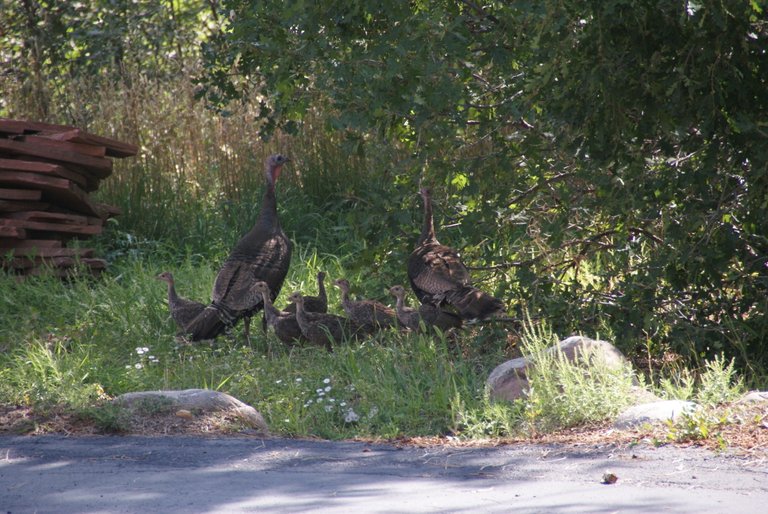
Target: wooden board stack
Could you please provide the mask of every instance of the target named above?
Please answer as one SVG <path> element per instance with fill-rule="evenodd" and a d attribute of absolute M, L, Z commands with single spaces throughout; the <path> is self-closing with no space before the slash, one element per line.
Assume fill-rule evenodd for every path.
<path fill-rule="evenodd" d="M 67 243 L 74 239 L 83 239 L 101 232 L 107 219 L 120 213 L 116 207 L 94 202 L 89 195 L 98 188 L 100 182 L 112 173 L 112 157 L 121 158 L 136 155 L 138 146 L 87 133 L 75 127 L 0 118 L 0 264 L 4 269 L 21 276 L 51 272 L 65 277 L 75 269 L 85 269 L 97 274 L 106 267 L 106 261 L 94 257 L 94 249 L 78 247 L 68 248 Z"/>

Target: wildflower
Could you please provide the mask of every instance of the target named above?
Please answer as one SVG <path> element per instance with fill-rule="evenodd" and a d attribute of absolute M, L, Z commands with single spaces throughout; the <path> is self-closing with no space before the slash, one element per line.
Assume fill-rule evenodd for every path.
<path fill-rule="evenodd" d="M 333 409 L 334 408 L 330 405 L 326 405 L 324 408 L 325 412 L 331 412 Z"/>
<path fill-rule="evenodd" d="M 331 380 L 329 379 L 331 378 L 325 378 L 323 381 L 324 384 L 329 384 Z"/>
<path fill-rule="evenodd" d="M 299 383 L 303 382 L 302 381 L 302 378 L 300 377 L 299 377 L 294 380 Z"/>
<path fill-rule="evenodd" d="M 135 351 L 138 355 L 142 355 L 148 352 L 149 350 L 149 348 L 145 347 L 137 347 L 136 346 Z"/>
<path fill-rule="evenodd" d="M 276 379 L 275 384 L 281 384 L 282 382 L 282 380 L 280 379 L 278 380 L 277 381 Z"/>
<path fill-rule="evenodd" d="M 324 391 L 326 392 L 330 392 L 332 388 L 330 387 L 332 386 L 329 386 L 325 387 Z"/>
<path fill-rule="evenodd" d="M 134 366 L 136 370 L 144 368 L 142 367 L 144 366 L 140 363 L 136 363 Z"/>
<path fill-rule="evenodd" d="M 354 423 L 360 420 L 360 416 L 356 413 L 350 408 L 347 412 L 345 416 L 344 421 L 347 423 Z"/>

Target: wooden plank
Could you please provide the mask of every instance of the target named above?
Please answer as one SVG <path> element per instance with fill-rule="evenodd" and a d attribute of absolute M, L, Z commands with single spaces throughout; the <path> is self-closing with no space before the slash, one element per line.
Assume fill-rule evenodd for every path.
<path fill-rule="evenodd" d="M 60 163 L 72 164 L 86 171 L 95 177 L 101 179 L 107 178 L 112 172 L 112 161 L 106 158 L 101 158 L 93 157 L 66 150 L 55 148 L 42 146 L 30 143 L 5 139 L 0 139 L 0 152 L 9 155 L 19 155 L 30 156 L 48 160 L 56 161 Z"/>
<path fill-rule="evenodd" d="M 69 180 L 35 173 L 7 171 L 0 170 L 0 184 L 5 184 L 43 190 L 43 199 L 71 209 L 77 212 L 104 217 L 99 209 L 81 188 Z"/>
<path fill-rule="evenodd" d="M 105 147 L 107 156 L 121 158 L 133 156 L 138 153 L 138 146 L 133 144 L 123 142 L 85 132 L 76 128 L 71 131 L 48 135 L 50 138 L 60 140 Z"/>
<path fill-rule="evenodd" d="M 104 228 L 100 225 L 75 225 L 63 223 L 49 223 L 33 221 L 4 218 L 0 218 L 0 227 L 12 227 L 30 230 L 49 232 L 85 235 L 96 235 L 101 233 Z"/>
<path fill-rule="evenodd" d="M 70 180 L 89 191 L 95 191 L 98 186 L 98 179 L 93 178 L 81 173 L 78 173 L 60 165 L 39 161 L 34 161 L 0 158 L 0 170 L 13 171 L 25 171 L 56 176 Z"/>
<path fill-rule="evenodd" d="M 17 200 L 36 201 L 41 200 L 42 192 L 38 190 L 18 189 L 0 188 L 0 199 L 11 200 Z"/>
<path fill-rule="evenodd" d="M 13 226 L 8 226 L 0 225 L 0 237 L 11 238 L 26 239 L 26 230 Z"/>
<path fill-rule="evenodd" d="M 39 257 L 43 258 L 56 257 L 92 257 L 95 251 L 93 248 L 63 248 L 27 247 L 25 248 L 15 248 L 6 250 L 2 255 L 11 255 L 15 257 Z"/>
<path fill-rule="evenodd" d="M 61 134 L 52 134 L 49 136 L 25 135 L 19 135 L 12 138 L 15 140 L 44 146 L 48 146 L 74 152 L 93 157 L 103 158 L 106 154 L 106 147 L 101 145 L 96 145 L 56 139 Z"/>
<path fill-rule="evenodd" d="M 75 266 L 79 263 L 92 269 L 106 269 L 106 260 L 95 258 L 80 258 L 68 256 L 60 256 L 58 257 L 26 257 L 0 258 L 3 267 L 19 270 L 30 270 L 36 268 L 71 268 Z"/>
<path fill-rule="evenodd" d="M 65 223 L 74 225 L 103 224 L 103 219 L 96 217 L 90 217 L 74 214 L 44 211 L 36 211 L 26 211 L 7 214 L 3 218 L 10 219 L 16 219 L 32 221 L 55 223 Z"/>
<path fill-rule="evenodd" d="M 31 248 L 35 247 L 40 248 L 62 248 L 63 246 L 61 241 L 49 239 L 27 239 L 23 240 L 11 239 L 0 239 L 0 249 L 17 248 Z"/>
<path fill-rule="evenodd" d="M 41 211 L 47 209 L 50 205 L 49 203 L 43 202 L 18 201 L 8 200 L 0 200 L 0 212 L 5 213 L 24 211 L 35 210 Z"/>
<path fill-rule="evenodd" d="M 138 146 L 113 139 L 88 133 L 77 127 L 36 122 L 0 118 L 0 133 L 19 135 L 24 134 L 40 134 L 63 141 L 68 141 L 105 147 L 107 156 L 122 158 L 136 155 L 138 151 Z"/>

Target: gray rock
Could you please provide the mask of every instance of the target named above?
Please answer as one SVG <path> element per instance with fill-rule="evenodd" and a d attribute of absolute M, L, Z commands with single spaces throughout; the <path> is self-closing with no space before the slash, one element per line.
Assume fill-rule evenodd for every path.
<path fill-rule="evenodd" d="M 507 400 L 511 401 L 523 397 L 529 388 L 528 371 L 536 364 L 523 356 L 506 362 L 498 366 L 491 372 L 487 381 L 487 385 L 491 398 L 499 400 Z M 592 339 L 580 336 L 572 336 L 547 349 L 549 353 L 560 351 L 567 360 L 574 362 L 578 360 L 580 356 L 585 354 L 590 355 L 592 359 L 600 359 L 602 364 L 612 369 L 617 369 L 630 364 L 622 353 L 613 345 L 606 341 Z"/>
<path fill-rule="evenodd" d="M 268 427 L 262 415 L 252 407 L 229 395 L 221 392 L 203 389 L 188 389 L 183 390 L 146 391 L 126 393 L 114 399 L 113 403 L 128 408 L 133 408 L 140 404 L 145 411 L 154 409 L 158 411 L 174 409 L 180 411 L 193 411 L 209 413 L 214 412 L 231 412 L 237 415 L 244 421 L 259 431 L 268 432 Z"/>
<path fill-rule="evenodd" d="M 676 421 L 684 414 L 689 414 L 695 412 L 700 406 L 694 402 L 679 400 L 663 400 L 654 402 L 637 405 L 630 407 L 620 414 L 614 423 L 614 427 L 620 429 L 627 429 L 647 423 L 654 423 L 668 421 Z"/>
<path fill-rule="evenodd" d="M 768 392 L 764 391 L 750 391 L 737 401 L 737 403 L 768 403 Z"/>

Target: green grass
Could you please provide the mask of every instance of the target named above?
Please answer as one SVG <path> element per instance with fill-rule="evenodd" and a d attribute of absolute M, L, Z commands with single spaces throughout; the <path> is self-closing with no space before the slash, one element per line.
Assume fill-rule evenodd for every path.
<path fill-rule="evenodd" d="M 7 276 L 0 281 L 2 319 L 9 319 L 0 333 L 6 351 L 0 359 L 0 403 L 46 408 L 58 406 L 86 412 L 107 398 L 134 390 L 208 388 L 227 392 L 258 408 L 267 418 L 273 430 L 286 435 L 327 437 L 429 435 L 455 431 L 453 407 L 459 398 L 466 406 L 482 400 L 485 376 L 480 370 L 489 369 L 504 358 L 503 350 L 492 353 L 473 351 L 472 342 L 479 335 L 470 331 L 455 343 L 436 337 L 384 333 L 365 341 L 340 344 L 332 353 L 313 347 L 287 347 L 270 334 L 255 333 L 252 347 L 242 344 L 242 334 L 236 330 L 235 341 L 223 337 L 214 345 L 178 345 L 165 303 L 165 285 L 152 277 L 169 266 L 129 258 L 114 263 L 109 273 L 97 280 L 76 280 L 65 283 L 52 278 L 36 277 L 19 284 Z M 325 269 L 331 277 L 341 274 L 340 261 L 299 247 L 284 290 L 316 291 L 315 275 L 318 269 Z M 214 276 L 214 267 L 194 265 L 189 259 L 173 269 L 180 294 L 204 300 Z M 332 310 L 339 312 L 338 293 L 331 287 Z M 502 330 L 498 332 L 499 341 L 506 337 Z M 360 293 L 368 294 L 361 283 Z"/>
<path fill-rule="evenodd" d="M 287 436 L 312 436 L 325 438 L 423 436 L 446 434 L 472 439 L 539 433 L 610 418 L 626 405 L 632 381 L 628 370 L 611 371 L 595 366 L 589 372 L 543 350 L 558 339 L 543 325 L 528 325 L 522 336 L 522 350 L 540 363 L 539 371 L 531 376 L 532 390 L 529 396 L 513 403 L 489 401 L 484 382 L 492 368 L 514 355 L 507 347 L 508 328 L 468 328 L 457 338 L 386 332 L 360 342 L 343 342 L 332 353 L 319 348 L 283 345 L 272 335 L 255 330 L 252 347 L 244 345 L 238 329 L 233 339 L 221 338 L 213 345 L 179 345 L 168 315 L 164 285 L 153 277 L 166 268 L 176 274 L 179 293 L 204 301 L 215 274 L 215 267 L 186 258 L 178 265 L 127 257 L 117 261 L 101 279 L 82 279 L 65 282 L 49 277 L 35 277 L 18 284 L 12 277 L 0 277 L 0 314 L 6 322 L 0 328 L 0 342 L 5 350 L 0 358 L 0 404 L 26 405 L 43 412 L 51 409 L 70 410 L 94 420 L 106 430 L 119 428 L 119 414 L 110 409 L 105 400 L 123 393 L 137 390 L 207 388 L 228 392 L 263 413 L 273 432 Z M 342 273 L 342 259 L 322 255 L 299 245 L 279 305 L 293 289 L 315 292 L 315 274 L 324 268 L 331 278 Z M 702 401 L 711 397 L 720 390 L 720 402 L 733 396 L 740 386 L 729 363 L 715 361 L 691 387 Z M 330 287 L 332 311 L 340 312 L 338 292 Z M 368 294 L 376 281 L 360 281 L 359 293 Z M 685 395 L 685 387 L 666 387 Z"/>

